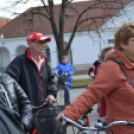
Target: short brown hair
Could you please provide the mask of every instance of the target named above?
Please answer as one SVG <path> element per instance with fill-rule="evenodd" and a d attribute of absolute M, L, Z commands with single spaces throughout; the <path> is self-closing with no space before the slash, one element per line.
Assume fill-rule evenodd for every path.
<path fill-rule="evenodd" d="M 101 55 L 102 61 L 103 61 L 106 54 L 113 49 L 114 49 L 114 46 L 113 45 L 109 45 L 107 46 L 101 50 Z"/>
<path fill-rule="evenodd" d="M 126 45 L 128 45 L 128 41 L 130 37 L 131 38 L 134 37 L 134 22 L 129 22 L 125 21 L 123 25 L 119 27 L 114 36 L 115 40 L 115 46 L 113 46 L 117 49 L 121 50 L 122 51 L 123 50 L 120 45 L 120 43 L 122 43 Z"/>
<path fill-rule="evenodd" d="M 64 55 L 63 57 L 62 55 L 62 59 L 68 58 L 68 57 Z"/>

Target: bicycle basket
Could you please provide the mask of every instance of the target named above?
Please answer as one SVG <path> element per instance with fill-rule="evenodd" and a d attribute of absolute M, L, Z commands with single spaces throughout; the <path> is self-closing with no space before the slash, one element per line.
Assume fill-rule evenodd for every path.
<path fill-rule="evenodd" d="M 36 113 L 35 122 L 36 122 L 37 132 L 39 134 L 56 134 L 58 126 L 55 119 L 56 115 L 56 112 L 54 108 L 50 107 L 49 108 L 41 109 Z"/>
<path fill-rule="evenodd" d="M 56 112 L 56 116 L 57 115 L 65 109 L 65 105 L 61 105 L 59 106 L 54 106 Z"/>
<path fill-rule="evenodd" d="M 66 76 L 59 76 L 58 79 L 58 84 L 66 84 L 68 80 L 68 77 Z"/>

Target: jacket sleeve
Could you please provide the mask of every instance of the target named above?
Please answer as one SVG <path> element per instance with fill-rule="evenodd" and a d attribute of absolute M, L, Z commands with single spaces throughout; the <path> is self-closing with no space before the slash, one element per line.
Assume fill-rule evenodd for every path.
<path fill-rule="evenodd" d="M 14 84 L 15 90 L 17 96 L 19 107 L 19 112 L 21 117 L 20 122 L 21 120 L 21 124 L 22 122 L 28 130 L 29 129 L 31 128 L 32 120 L 32 107 L 31 103 L 28 98 L 24 91 L 23 90 L 15 80 Z"/>
<path fill-rule="evenodd" d="M 18 57 L 14 59 L 8 66 L 6 70 L 7 75 L 8 74 L 18 82 L 19 80 L 21 67 L 21 63 Z"/>
<path fill-rule="evenodd" d="M 56 69 L 54 70 L 58 75 L 60 70 L 60 65 L 61 64 L 57 65 Z"/>
<path fill-rule="evenodd" d="M 53 75 L 50 67 L 47 61 L 46 60 L 47 64 L 47 68 L 48 78 L 47 84 L 48 82 L 47 95 L 54 95 L 52 96 L 57 97 L 57 89 L 55 85 L 55 79 L 54 75 Z"/>
<path fill-rule="evenodd" d="M 94 72 L 94 69 L 95 71 L 97 61 L 95 61 L 89 69 L 88 74 L 89 76 L 90 74 L 90 73 Z"/>
<path fill-rule="evenodd" d="M 119 83 L 120 85 L 119 73 L 121 72 L 119 66 L 115 63 L 111 61 L 109 61 L 104 64 L 104 66 L 103 64 L 100 72 L 97 76 L 93 83 L 90 84 L 83 93 L 76 98 L 63 112 L 64 115 L 73 120 L 77 120 L 81 115 L 85 113 L 95 104 L 99 102 L 102 98 L 102 97 L 106 96 L 111 93 L 114 89 L 118 88 Z"/>
<path fill-rule="evenodd" d="M 89 76 L 91 72 L 94 72 L 94 69 L 91 67 L 90 66 L 88 73 Z M 93 66 L 93 65 L 92 64 L 92 66 Z"/>
<path fill-rule="evenodd" d="M 69 75 L 73 75 L 74 74 L 74 70 L 71 64 L 70 65 L 70 69 L 69 73 L 68 71 Z"/>

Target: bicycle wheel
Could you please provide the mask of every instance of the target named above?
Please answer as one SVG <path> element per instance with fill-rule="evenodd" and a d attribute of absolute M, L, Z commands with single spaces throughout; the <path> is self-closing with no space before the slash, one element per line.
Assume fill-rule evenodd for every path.
<path fill-rule="evenodd" d="M 70 104 L 70 93 L 68 88 L 64 85 L 60 85 L 62 84 L 58 85 L 57 89 L 58 87 L 57 94 L 57 101 L 59 105 L 66 105 Z M 67 101 L 66 102 L 66 100 L 67 100 Z"/>
<path fill-rule="evenodd" d="M 40 134 L 56 134 L 57 132 L 57 130 L 58 126 L 55 119 L 56 113 L 55 109 L 50 107 L 51 108 L 47 108 L 38 110 L 38 111 L 35 116 L 35 121 L 37 129 L 37 133 Z"/>
<path fill-rule="evenodd" d="M 80 132 L 80 131 L 77 127 L 70 125 L 66 125 L 66 132 L 64 133 L 69 134 L 79 134 Z M 82 125 L 80 121 L 76 121 L 76 123 L 80 124 L 81 125 Z"/>
<path fill-rule="evenodd" d="M 57 102 L 59 105 L 63 105 L 64 103 L 64 90 L 63 90 L 61 85 L 57 85 L 59 86 L 56 88 L 58 88 L 57 91 Z"/>

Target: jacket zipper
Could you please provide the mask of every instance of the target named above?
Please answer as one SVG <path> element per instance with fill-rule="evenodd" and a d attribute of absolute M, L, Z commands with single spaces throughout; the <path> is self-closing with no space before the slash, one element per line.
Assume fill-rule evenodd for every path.
<path fill-rule="evenodd" d="M 30 54 L 28 48 L 27 50 L 28 58 L 34 63 L 38 71 L 40 81 L 40 85 L 41 91 L 43 102 L 45 102 L 43 88 L 42 83 L 41 74 L 40 73 L 43 66 L 45 62 L 44 60 L 41 65 L 40 71 L 39 71 L 37 66 L 35 62 L 33 60 Z"/>

